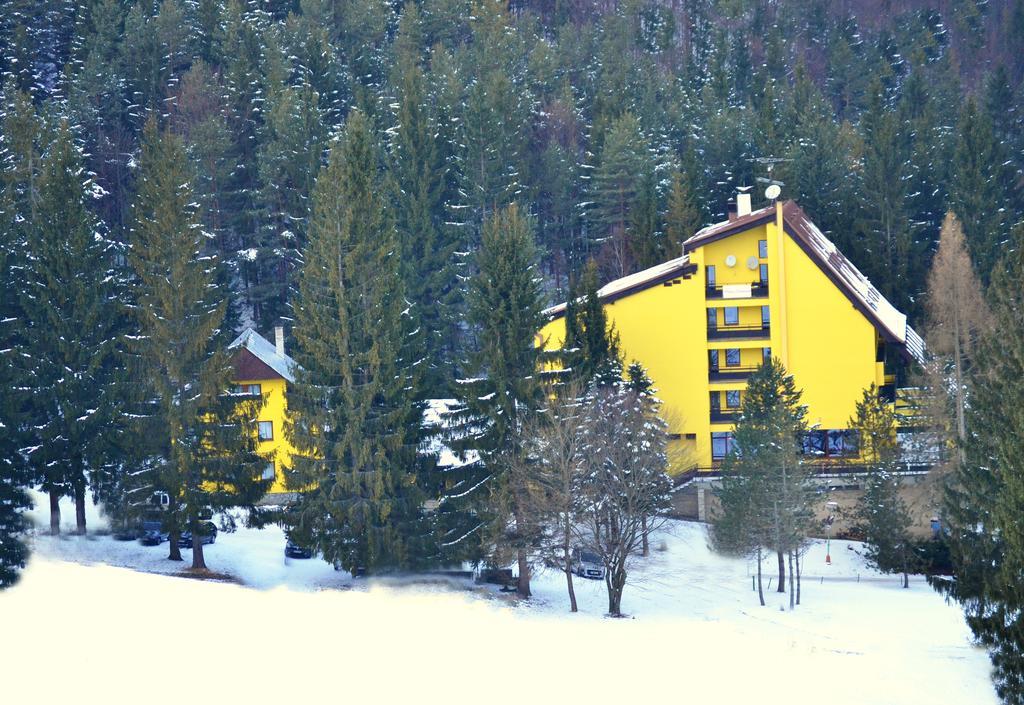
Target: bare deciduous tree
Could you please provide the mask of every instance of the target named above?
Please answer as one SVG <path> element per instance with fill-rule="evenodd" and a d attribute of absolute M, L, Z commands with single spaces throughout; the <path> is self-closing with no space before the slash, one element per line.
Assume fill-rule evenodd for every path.
<path fill-rule="evenodd" d="M 667 435 L 665 423 L 657 414 L 658 402 L 652 395 L 632 389 L 621 383 L 592 389 L 584 398 L 581 410 L 582 451 L 583 457 L 580 484 L 580 529 L 585 542 L 604 562 L 610 616 L 621 617 L 621 600 L 627 577 L 628 559 L 641 550 L 645 532 L 655 531 L 663 524 L 670 501 L 671 482 L 667 475 Z"/>

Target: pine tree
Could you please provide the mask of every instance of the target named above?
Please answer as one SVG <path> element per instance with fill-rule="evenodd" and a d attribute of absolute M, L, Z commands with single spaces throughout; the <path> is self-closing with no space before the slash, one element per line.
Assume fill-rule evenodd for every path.
<path fill-rule="evenodd" d="M 859 450 L 868 470 L 864 493 L 858 503 L 856 514 L 859 528 L 865 534 L 865 556 L 869 563 L 882 572 L 902 573 L 904 589 L 910 584 L 908 576 L 918 563 L 918 558 L 909 529 L 913 522 L 908 507 L 900 495 L 900 480 L 894 469 L 898 456 L 895 415 L 891 406 L 879 397 L 877 388 L 872 384 L 857 403 L 848 425 L 858 433 Z"/>
<path fill-rule="evenodd" d="M 990 651 L 996 690 L 1003 702 L 1018 705 L 1024 701 L 1024 670 L 1019 654 L 1024 646 L 1024 595 L 1018 578 L 1024 566 L 1024 540 L 1019 519 L 1024 506 L 1024 447 L 1016 430 L 1021 427 L 1024 398 L 1024 370 L 1021 365 L 1024 343 L 1021 293 L 1015 283 L 1024 273 L 1020 245 L 1024 232 L 1019 226 L 1014 234 L 1016 246 L 992 276 L 994 328 L 982 343 L 972 389 L 965 459 L 949 483 L 943 514 L 956 579 L 932 579 L 936 589 L 958 601 L 976 638 Z"/>
<path fill-rule="evenodd" d="M 422 499 L 415 472 L 421 412 L 414 402 L 419 378 L 409 350 L 413 332 L 405 301 L 393 208 L 385 188 L 381 152 L 372 135 L 367 117 L 354 111 L 315 186 L 307 252 L 295 305 L 296 362 L 301 366 L 289 391 L 287 434 L 297 450 L 288 486 L 301 493 L 290 519 L 298 536 L 302 536 L 327 559 L 351 571 L 407 568 L 425 560 L 420 544 Z"/>
<path fill-rule="evenodd" d="M 535 342 L 543 322 L 541 293 L 536 273 L 537 253 L 533 238 L 531 220 L 514 204 L 496 211 L 486 222 L 476 264 L 478 272 L 470 283 L 469 320 L 474 328 L 475 345 L 470 362 L 476 377 L 462 382 L 461 399 L 464 409 L 462 449 L 476 450 L 486 479 L 485 497 L 477 497 L 477 512 L 490 526 L 490 539 L 496 544 L 498 560 L 509 553 L 515 556 L 519 570 L 518 594 L 530 597 L 530 547 L 539 528 L 529 511 L 530 466 L 523 462 L 522 426 L 542 405 L 543 390 L 538 378 L 541 353 Z"/>
<path fill-rule="evenodd" d="M 23 452 L 28 445 L 23 433 L 26 423 L 24 410 L 29 382 L 27 369 L 20 361 L 19 348 L 24 338 L 22 331 L 21 288 L 19 271 L 24 265 L 23 229 L 16 223 L 17 212 L 5 169 L 0 178 L 0 388 L 6 391 L 0 397 L 0 590 L 16 583 L 30 552 L 22 534 L 28 527 L 21 513 L 32 506 L 25 489 L 30 479 Z M 0 163 L 7 165 L 10 156 L 7 131 L 0 131 Z"/>
<path fill-rule="evenodd" d="M 457 245 L 451 228 L 446 227 L 444 203 L 446 170 L 437 131 L 426 94 L 426 78 L 420 64 L 418 12 L 413 4 L 409 2 L 402 16 L 402 32 L 397 39 L 410 44 L 398 58 L 395 79 L 399 102 L 397 121 L 391 144 L 391 171 L 397 187 L 396 215 L 406 295 L 412 305 L 412 316 L 421 332 L 423 379 L 421 388 L 428 397 L 438 398 L 450 396 L 453 384 L 459 334 L 458 318 L 461 287 L 457 277 L 456 254 Z"/>
<path fill-rule="evenodd" d="M 599 373 L 608 373 L 611 364 L 621 373 L 621 356 L 618 333 L 608 322 L 604 306 L 598 294 L 598 268 L 595 260 L 589 260 L 580 278 L 574 281 L 569 293 L 570 297 L 565 313 L 566 327 L 566 336 L 563 348 L 563 365 L 570 370 L 570 376 L 578 380 L 585 386 Z"/>
<path fill-rule="evenodd" d="M 615 279 L 635 270 L 638 265 L 637 254 L 646 252 L 655 233 L 639 230 L 645 223 L 640 210 L 644 200 L 650 198 L 650 193 L 644 194 L 644 179 L 650 168 L 645 140 L 636 117 L 627 112 L 612 124 L 605 138 L 598 167 L 595 171 L 591 188 L 593 204 L 591 208 L 591 221 L 607 261 L 606 271 Z"/>
<path fill-rule="evenodd" d="M 688 173 L 681 171 L 677 171 L 673 174 L 668 203 L 668 210 L 666 216 L 666 246 L 668 250 L 667 257 L 677 257 L 682 255 L 682 243 L 699 230 L 703 219 L 698 200 L 692 181 L 692 176 Z"/>
<path fill-rule="evenodd" d="M 31 461 L 45 491 L 74 497 L 78 534 L 86 532 L 85 496 L 90 470 L 102 464 L 107 448 L 107 434 L 116 404 L 111 383 L 114 365 L 114 339 L 119 311 L 112 283 L 113 249 L 87 207 L 89 184 L 81 175 L 81 156 L 74 144 L 66 122 L 47 151 L 40 178 L 39 197 L 27 244 L 29 255 L 24 292 L 25 352 L 32 362 L 33 392 L 30 407 L 33 452 Z"/>
<path fill-rule="evenodd" d="M 146 124 L 139 166 L 139 185 L 133 210 L 135 215 L 129 262 L 136 278 L 133 306 L 140 330 L 133 351 L 140 358 L 142 376 L 138 383 L 149 390 L 148 410 L 139 420 L 151 454 L 147 463 L 154 488 L 169 495 L 169 506 L 162 520 L 171 535 L 170 560 L 181 560 L 178 539 L 182 529 L 192 532 L 193 569 L 206 570 L 201 540 L 201 523 L 207 512 L 237 506 L 252 509 L 271 483 L 259 477 L 266 460 L 258 454 L 255 427 L 259 401 L 238 399 L 229 393 L 233 372 L 226 346 L 228 331 L 222 327 L 227 306 L 226 293 L 217 286 L 219 261 L 201 224 L 191 184 L 193 178 L 181 140 L 173 134 L 160 131 L 153 119 Z"/>
<path fill-rule="evenodd" d="M 1009 196 L 1009 184 L 1013 175 L 1007 167 L 1007 157 L 994 135 L 991 121 L 986 113 L 979 110 L 973 99 L 968 100 L 961 113 L 957 126 L 958 137 L 951 167 L 950 206 L 960 219 L 972 259 L 977 265 L 982 282 L 987 285 L 989 276 L 1005 246 L 1013 220 L 1006 206 L 1012 202 Z"/>
<path fill-rule="evenodd" d="M 309 87 L 294 88 L 276 83 L 269 88 L 264 109 L 264 123 L 258 134 L 260 144 L 257 154 L 260 214 L 255 248 L 247 252 L 241 267 L 248 273 L 247 297 L 254 309 L 254 318 L 260 326 L 268 327 L 288 311 L 287 305 L 306 245 L 309 216 L 309 198 L 322 161 L 326 141 L 317 94 Z"/>
<path fill-rule="evenodd" d="M 865 256 L 864 261 L 869 277 L 882 293 L 901 310 L 907 310 L 914 290 L 911 273 L 912 265 L 921 254 L 917 245 L 916 225 L 911 218 L 907 178 L 909 154 L 906 137 L 895 113 L 886 104 L 884 88 L 876 81 L 868 109 L 862 120 L 864 154 L 860 177 L 859 192 L 862 198 L 859 230 L 864 240 Z"/>
<path fill-rule="evenodd" d="M 789 557 L 791 578 L 791 609 L 796 598 L 793 582 L 793 559 L 798 559 L 810 527 L 813 499 L 807 473 L 800 461 L 798 442 L 806 429 L 804 408 L 800 403 L 800 392 L 780 362 L 773 358 L 750 377 L 734 432 L 733 446 L 723 465 L 720 514 L 715 520 L 713 538 L 718 550 L 756 556 L 758 563 L 758 593 L 763 606 L 761 565 L 766 549 L 777 553 L 779 572 L 779 593 L 785 589 L 785 559 Z"/>

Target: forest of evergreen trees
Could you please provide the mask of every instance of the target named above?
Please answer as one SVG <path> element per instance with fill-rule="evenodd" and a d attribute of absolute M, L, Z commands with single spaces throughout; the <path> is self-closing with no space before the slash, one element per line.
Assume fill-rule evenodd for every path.
<path fill-rule="evenodd" d="M 169 524 L 196 537 L 204 510 L 254 505 L 266 488 L 252 442 L 250 409 L 225 395 L 232 375 L 225 344 L 246 324 L 265 332 L 284 318 L 302 369 L 290 394 L 289 434 L 301 452 L 293 483 L 304 491 L 286 521 L 326 557 L 348 568 L 435 563 L 451 557 L 483 558 L 483 545 L 520 559 L 535 533 L 533 498 L 521 478 L 528 415 L 543 405 L 534 340 L 545 304 L 678 255 L 682 241 L 705 224 L 721 220 L 736 188 L 770 175 L 897 307 L 940 332 L 953 325 L 948 351 L 938 334 L 928 337 L 956 391 L 946 408 L 960 453 L 950 486 L 951 547 L 963 580 L 939 586 L 964 604 L 976 633 L 995 653 L 1005 699 L 1024 689 L 1020 663 L 1022 589 L 1012 577 L 1024 560 L 1024 535 L 1014 519 L 1024 507 L 1024 450 L 1004 430 L 1022 427 L 1020 261 L 1024 196 L 1024 4 L 1011 0 L 851 1 L 624 0 L 620 2 L 280 0 L 7 0 L 0 5 L 0 584 L 12 583 L 27 554 L 19 538 L 27 486 L 75 499 L 83 532 L 85 491 L 115 510 L 158 488 L 170 495 Z M 453 445 L 483 460 L 439 477 L 423 456 L 422 410 L 428 399 L 455 398 Z M 965 285 L 986 298 L 988 328 L 972 328 L 979 315 L 943 319 L 969 296 L 939 297 L 955 271 L 978 272 Z M 590 392 L 594 407 L 656 414 L 642 387 L 626 388 L 617 367 L 612 392 Z M 602 326 L 578 331 L 580 347 L 606 352 L 578 360 L 592 377 L 610 346 Z M 958 215 L 956 252 L 932 267 L 947 211 Z M 423 501 L 443 494 L 438 511 L 424 524 Z M 1015 424 L 1003 425 L 1007 394 L 1017 399 Z M 192 564 L 205 568 L 197 539 Z"/>

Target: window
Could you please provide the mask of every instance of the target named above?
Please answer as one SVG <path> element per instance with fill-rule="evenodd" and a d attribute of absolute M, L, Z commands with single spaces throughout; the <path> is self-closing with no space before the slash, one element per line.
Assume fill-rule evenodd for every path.
<path fill-rule="evenodd" d="M 707 287 L 712 288 L 716 286 L 716 273 L 714 265 L 707 265 L 706 270 Z"/>
<path fill-rule="evenodd" d="M 708 308 L 707 311 L 708 325 L 709 329 L 715 329 L 717 326 L 717 308 Z"/>
<path fill-rule="evenodd" d="M 768 328 L 770 321 L 770 307 L 766 305 L 761 306 L 761 318 L 762 328 Z"/>
<path fill-rule="evenodd" d="M 260 441 L 266 441 L 273 440 L 274 436 L 273 429 L 273 421 L 258 421 L 258 436 Z"/>
<path fill-rule="evenodd" d="M 857 445 L 857 438 L 856 431 L 844 430 L 829 430 L 827 433 L 827 454 L 831 457 L 854 456 L 858 454 Z"/>
<path fill-rule="evenodd" d="M 739 349 L 726 349 L 726 367 L 739 367 L 741 358 Z"/>
<path fill-rule="evenodd" d="M 710 408 L 712 413 L 719 412 L 721 408 L 720 397 L 720 393 L 717 391 L 711 391 L 710 394 Z"/>
<path fill-rule="evenodd" d="M 724 322 L 726 326 L 738 325 L 738 307 L 724 307 Z"/>
<path fill-rule="evenodd" d="M 732 432 L 712 432 L 711 436 L 712 450 L 712 459 L 718 461 L 724 459 L 733 449 L 734 442 Z"/>
<path fill-rule="evenodd" d="M 262 480 L 273 480 L 275 477 L 275 466 L 273 462 L 269 462 L 265 467 L 262 473 Z"/>
<path fill-rule="evenodd" d="M 771 347 L 762 348 L 762 362 L 765 363 L 770 362 L 771 358 Z"/>
<path fill-rule="evenodd" d="M 758 255 L 760 259 L 767 259 L 767 240 L 758 240 Z"/>
<path fill-rule="evenodd" d="M 238 395 L 258 396 L 261 395 L 261 384 L 248 384 L 246 385 L 236 385 L 232 387 L 232 393 Z"/>
<path fill-rule="evenodd" d="M 716 348 L 708 351 L 709 368 L 713 371 L 717 371 L 719 368 L 719 352 Z"/>
<path fill-rule="evenodd" d="M 768 264 L 759 264 L 759 277 L 761 286 L 768 286 Z"/>
<path fill-rule="evenodd" d="M 815 455 L 820 456 L 825 455 L 826 450 L 825 435 L 825 431 L 810 431 L 803 435 L 801 451 L 804 455 Z"/>
<path fill-rule="evenodd" d="M 740 390 L 726 390 L 726 407 L 730 409 L 737 409 L 740 405 Z"/>

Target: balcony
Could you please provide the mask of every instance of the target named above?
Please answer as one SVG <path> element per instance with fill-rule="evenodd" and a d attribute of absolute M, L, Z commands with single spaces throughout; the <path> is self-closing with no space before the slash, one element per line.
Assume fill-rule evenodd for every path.
<path fill-rule="evenodd" d="M 738 411 L 734 410 L 730 410 L 712 409 L 710 412 L 710 423 L 735 423 L 738 416 Z"/>
<path fill-rule="evenodd" d="M 707 340 L 732 340 L 741 339 L 766 340 L 770 338 L 770 324 L 759 324 L 752 326 L 742 326 L 738 325 L 724 326 L 708 326 L 707 331 Z"/>
<path fill-rule="evenodd" d="M 709 381 L 714 382 L 745 381 L 748 377 L 759 369 L 759 367 L 748 367 L 735 366 L 731 367 L 713 367 L 709 369 Z"/>
<path fill-rule="evenodd" d="M 706 299 L 732 299 L 763 298 L 767 297 L 769 292 L 767 282 L 754 282 L 747 284 L 734 284 L 718 286 L 710 285 L 706 287 Z"/>

